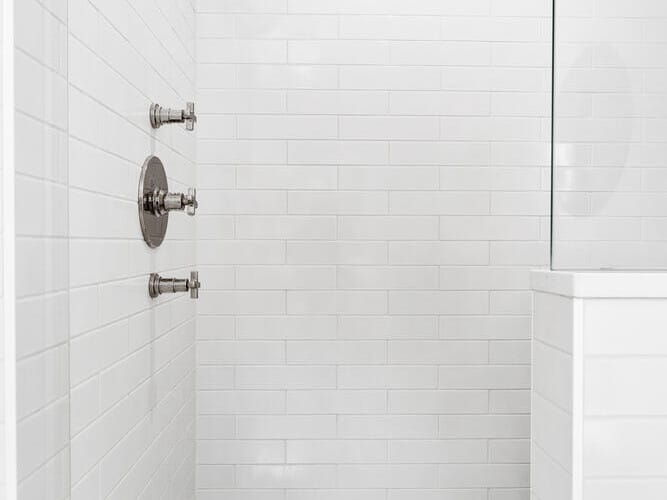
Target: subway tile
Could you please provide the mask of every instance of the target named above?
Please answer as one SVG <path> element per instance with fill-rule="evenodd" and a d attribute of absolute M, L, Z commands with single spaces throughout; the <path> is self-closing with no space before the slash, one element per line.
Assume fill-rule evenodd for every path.
<path fill-rule="evenodd" d="M 386 242 L 343 241 L 287 241 L 287 262 L 295 264 L 334 264 L 347 265 L 382 264 L 387 263 L 387 253 Z"/>
<path fill-rule="evenodd" d="M 488 193 L 478 192 L 422 192 L 412 191 L 410 192 L 394 192 L 390 194 L 389 206 L 391 214 L 412 215 L 424 215 L 428 214 L 449 215 L 485 215 L 490 213 L 490 202 Z"/>
<path fill-rule="evenodd" d="M 529 465 L 500 464 L 484 465 L 468 465 L 448 464 L 439 466 L 439 483 L 442 487 L 459 488 L 466 488 L 478 486 L 495 487 L 499 488 L 511 486 L 529 487 Z"/>
<path fill-rule="evenodd" d="M 197 52 L 200 63 L 241 63 L 245 62 L 262 63 L 283 63 L 287 61 L 287 46 L 285 42 L 276 40 L 252 40 L 230 39 L 201 38 L 197 42 Z"/>
<path fill-rule="evenodd" d="M 531 332 L 531 316 L 441 316 L 439 329 L 441 338 L 456 340 L 483 340 L 506 339 L 526 339 L 530 338 Z"/>
<path fill-rule="evenodd" d="M 424 240 L 437 239 L 438 227 L 437 217 L 429 216 L 345 216 L 340 218 L 339 234 L 343 239 L 364 240 Z"/>
<path fill-rule="evenodd" d="M 362 89 L 352 90 L 290 90 L 287 94 L 287 109 L 290 113 L 305 114 L 362 115 L 384 113 L 388 110 L 389 100 L 387 92 Z"/>
<path fill-rule="evenodd" d="M 284 350 L 282 342 L 272 341 L 208 341 L 198 343 L 197 347 L 199 363 L 203 365 L 251 364 L 274 363 L 281 363 L 284 359 Z"/>
<path fill-rule="evenodd" d="M 237 168 L 236 177 L 236 184 L 239 189 L 311 189 L 315 190 L 335 189 L 337 184 L 337 173 L 335 167 L 303 166 L 283 166 L 267 167 L 245 166 Z"/>
<path fill-rule="evenodd" d="M 303 339 L 307 340 L 326 339 L 334 339 L 336 335 L 336 317 L 323 316 L 303 315 L 305 316 L 247 316 L 235 318 L 238 339 L 262 339 L 267 340 L 290 339 Z"/>
<path fill-rule="evenodd" d="M 350 91 L 367 90 L 396 90 L 407 91 L 440 89 L 440 72 L 437 68 L 422 66 L 341 66 L 339 70 L 340 74 L 340 88 Z"/>
<path fill-rule="evenodd" d="M 489 292 L 467 291 L 389 291 L 389 312 L 393 314 L 434 314 L 487 314 L 489 310 Z"/>
<path fill-rule="evenodd" d="M 475 241 L 433 242 L 427 241 L 421 242 L 407 241 L 405 242 L 389 242 L 389 262 L 393 265 L 485 265 L 489 263 L 489 242 Z"/>
<path fill-rule="evenodd" d="M 339 167 L 339 189 L 354 190 L 405 190 L 409 189 L 420 190 L 438 189 L 438 172 L 436 168 L 430 167 L 394 167 L 390 166 L 372 167 L 359 166 L 357 167 Z"/>
<path fill-rule="evenodd" d="M 296 390 L 303 389 L 336 389 L 336 367 L 332 366 L 261 366 L 241 366 L 233 367 L 235 374 L 235 386 L 240 389 L 288 389 Z"/>
<path fill-rule="evenodd" d="M 496 366 L 473 366 L 461 367 L 443 366 L 439 368 L 439 381 L 438 386 L 442 389 L 476 389 L 480 390 L 487 389 L 530 389 L 531 377 L 530 366 L 494 365 Z"/>
<path fill-rule="evenodd" d="M 346 389 L 434 389 L 437 384 L 437 368 L 433 366 L 399 366 L 395 365 L 381 366 L 370 366 L 338 366 L 337 371 L 338 387 Z"/>
<path fill-rule="evenodd" d="M 343 339 L 414 339 L 419 338 L 428 339 L 437 338 L 438 323 L 436 316 L 338 316 L 337 321 L 337 337 Z"/>
<path fill-rule="evenodd" d="M 391 267 L 357 266 L 359 267 L 339 267 L 337 271 L 337 286 L 344 289 L 433 289 L 438 288 L 438 277 L 436 267 Z"/>
<path fill-rule="evenodd" d="M 390 464 L 386 465 L 338 465 L 338 480 L 344 487 L 357 488 L 378 488 L 382 487 L 399 488 L 405 488 L 434 487 L 437 483 L 437 469 L 435 465 L 418 464 Z"/>
<path fill-rule="evenodd" d="M 401 463 L 476 463 L 485 462 L 487 455 L 487 441 L 470 439 L 468 440 L 394 440 L 389 443 L 389 461 Z"/>
<path fill-rule="evenodd" d="M 386 360 L 386 343 L 381 341 L 288 341 L 287 346 L 287 362 L 291 364 L 312 365 L 328 365 L 349 364 L 353 365 L 376 364 L 383 364 Z"/>
<path fill-rule="evenodd" d="M 256 115 L 238 116 L 238 137 L 242 139 L 336 139 L 338 135 L 338 125 L 335 117 L 327 116 L 301 115 L 297 116 L 268 115 L 262 116 Z"/>
<path fill-rule="evenodd" d="M 454 391 L 445 390 L 431 391 L 413 390 L 390 391 L 388 395 L 388 407 L 390 412 L 400 414 L 482 414 L 488 412 L 488 395 L 486 390 L 470 390 Z"/>
<path fill-rule="evenodd" d="M 273 463 L 281 461 L 285 454 L 284 447 L 284 443 L 277 441 L 252 441 L 230 440 L 201 440 L 197 442 L 197 460 L 199 465 L 216 464 L 226 465 L 247 464 L 254 464 Z"/>
<path fill-rule="evenodd" d="M 439 416 L 439 437 L 452 439 L 475 438 L 529 438 L 530 425 L 530 418 L 526 416 L 488 415 L 468 415 L 464 416 Z"/>
<path fill-rule="evenodd" d="M 376 416 L 339 416 L 338 421 L 338 438 L 373 439 L 431 439 L 436 437 L 438 424 L 437 417 L 428 415 L 380 415 Z"/>
<path fill-rule="evenodd" d="M 386 392 L 379 390 L 374 391 L 366 390 L 338 390 L 334 391 L 328 390 L 318 391 L 304 390 L 288 391 L 286 397 L 286 411 L 291 414 L 381 414 L 387 412 L 387 401 Z"/>
<path fill-rule="evenodd" d="M 335 66 L 301 65 L 244 64 L 236 67 L 238 87 L 250 89 L 330 89 L 335 88 L 338 78 L 338 71 Z M 203 83 L 201 75 L 198 80 L 201 88 L 213 87 L 219 80 L 216 78 L 215 82 L 209 83 L 208 77 Z M 291 105 L 291 98 L 289 104 Z"/>
<path fill-rule="evenodd" d="M 238 238 L 247 239 L 331 239 L 335 236 L 336 228 L 336 221 L 334 217 L 324 216 L 311 216 L 307 217 L 287 216 L 244 216 L 237 216 L 236 223 L 236 234 Z"/>
<path fill-rule="evenodd" d="M 281 416 L 260 415 L 256 416 L 237 416 L 237 434 L 239 439 L 311 439 L 315 438 L 324 439 L 334 437 L 336 433 L 336 417 L 329 415 L 304 416 L 294 415 Z"/>
<path fill-rule="evenodd" d="M 452 364 L 456 365 L 483 364 L 488 363 L 488 343 L 483 341 L 389 341 L 389 361 L 394 364 Z"/>
<path fill-rule="evenodd" d="M 288 45 L 288 63 L 295 64 L 389 64 L 389 43 L 384 41 L 315 40 L 289 40 Z"/>
<path fill-rule="evenodd" d="M 380 165 L 388 163 L 389 148 L 387 144 L 377 141 L 358 140 L 350 141 L 319 141 L 291 140 L 288 145 L 288 155 L 291 163 L 298 165 L 309 164 L 337 164 L 344 165 L 357 164 Z"/>
<path fill-rule="evenodd" d="M 325 464 L 330 463 L 334 464 L 365 463 L 371 463 L 384 462 L 386 458 L 386 443 L 380 440 L 292 440 L 287 442 L 286 459 L 287 463 L 314 463 Z"/>
<path fill-rule="evenodd" d="M 309 488 L 318 487 L 331 488 L 336 485 L 336 466 L 320 465 L 260 465 L 250 466 L 246 465 L 236 467 L 236 484 L 241 487 L 250 488 Z"/>
<path fill-rule="evenodd" d="M 340 38 L 359 39 L 404 40 L 436 40 L 440 38 L 440 23 L 436 17 L 403 15 L 399 16 L 379 15 L 375 16 L 361 15 L 343 15 L 340 19 Z"/>
<path fill-rule="evenodd" d="M 289 213 L 303 215 L 309 214 L 334 215 L 355 215 L 359 214 L 370 215 L 380 215 L 388 213 L 388 197 L 386 193 L 370 191 L 366 192 L 346 192 L 338 191 L 322 192 L 297 191 L 289 193 L 288 208 Z"/>
<path fill-rule="evenodd" d="M 237 38 L 246 39 L 300 39 L 307 40 L 336 38 L 338 31 L 338 21 L 331 16 L 283 14 L 264 14 L 254 13 L 252 14 L 238 14 L 234 16 L 234 33 Z M 198 33 L 198 37 L 207 35 Z M 208 16 L 202 16 L 203 20 Z"/>
<path fill-rule="evenodd" d="M 341 139 L 388 140 L 433 140 L 437 138 L 439 129 L 437 119 L 430 117 L 409 117 L 389 116 L 385 117 L 361 116 L 339 117 L 339 133 Z"/>
<path fill-rule="evenodd" d="M 239 390 L 233 391 L 202 390 L 197 392 L 197 411 L 199 415 L 248 414 L 276 414 L 284 413 L 285 409 L 285 400 L 284 393 L 280 391 Z"/>
<path fill-rule="evenodd" d="M 236 289 L 247 289 L 251 290 L 266 289 L 306 289 L 310 290 L 336 288 L 336 269 L 332 266 L 300 266 L 291 268 L 286 266 L 239 266 L 236 270 Z"/>
<path fill-rule="evenodd" d="M 387 310 L 387 297 L 385 291 L 362 291 L 352 290 L 348 291 L 337 290 L 333 291 L 287 291 L 286 309 L 289 314 L 385 314 Z"/>

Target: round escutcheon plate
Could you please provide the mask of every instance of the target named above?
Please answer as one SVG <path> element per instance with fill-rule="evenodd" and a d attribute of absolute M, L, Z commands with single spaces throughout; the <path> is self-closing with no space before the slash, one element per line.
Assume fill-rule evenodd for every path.
<path fill-rule="evenodd" d="M 168 193 L 168 185 L 167 178 L 164 167 L 160 159 L 156 156 L 149 156 L 145 161 L 142 167 L 139 184 L 138 195 L 138 203 L 139 219 L 142 232 L 145 241 L 149 247 L 154 248 L 160 246 L 164 239 L 166 234 L 169 214 L 157 216 L 146 206 L 147 195 L 151 195 L 156 188 Z"/>

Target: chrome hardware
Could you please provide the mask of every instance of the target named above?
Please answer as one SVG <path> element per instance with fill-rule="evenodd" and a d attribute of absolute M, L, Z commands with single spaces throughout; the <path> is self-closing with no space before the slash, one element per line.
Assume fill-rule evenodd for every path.
<path fill-rule="evenodd" d="M 170 211 L 177 210 L 185 211 L 189 216 L 194 216 L 198 205 L 196 195 L 196 189 L 190 187 L 187 194 L 183 193 L 170 193 L 156 187 L 153 191 L 144 195 L 144 209 L 150 212 L 156 216 L 161 216 L 166 214 Z"/>
<path fill-rule="evenodd" d="M 168 108 L 164 108 L 158 104 L 154 103 L 150 107 L 149 115 L 152 128 L 157 129 L 161 127 L 162 125 L 170 123 L 185 123 L 187 130 L 192 131 L 197 121 L 197 117 L 195 113 L 195 107 L 194 102 L 187 102 L 185 109 L 179 110 Z"/>
<path fill-rule="evenodd" d="M 190 188 L 187 193 L 169 193 L 168 188 L 168 183 L 164 167 L 160 159 L 155 156 L 149 156 L 144 163 L 141 173 L 138 194 L 138 204 L 140 224 L 144 239 L 151 248 L 159 247 L 165 237 L 168 224 L 169 211 L 184 211 L 191 216 L 195 215 L 198 205 L 196 192 L 195 188 Z"/>
<path fill-rule="evenodd" d="M 189 279 L 162 278 L 158 273 L 151 273 L 148 286 L 150 298 L 155 298 L 162 294 L 167 293 L 190 292 L 190 297 L 193 299 L 199 299 L 199 288 L 202 286 L 198 279 L 198 271 L 191 271 Z"/>

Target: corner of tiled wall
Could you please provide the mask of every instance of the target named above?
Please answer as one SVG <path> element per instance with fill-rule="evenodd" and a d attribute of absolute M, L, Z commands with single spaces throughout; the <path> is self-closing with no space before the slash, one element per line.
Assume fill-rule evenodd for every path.
<path fill-rule="evenodd" d="M 17 211 L 19 295 L 17 309 L 19 352 L 19 498 L 67 498 L 72 487 L 71 500 L 170 498 L 194 499 L 195 331 L 195 305 L 188 297 L 174 296 L 151 301 L 146 291 L 149 272 L 186 276 L 195 265 L 195 234 L 193 221 L 173 216 L 166 243 L 158 250 L 149 250 L 143 241 L 137 218 L 136 197 L 140 167 L 149 154 L 158 154 L 165 163 L 172 189 L 195 186 L 195 135 L 175 126 L 153 132 L 148 121 L 148 107 L 153 100 L 177 108 L 195 95 L 194 8 L 192 0 L 156 1 L 25 0 L 17 3 L 17 200 L 31 199 L 32 207 Z"/>

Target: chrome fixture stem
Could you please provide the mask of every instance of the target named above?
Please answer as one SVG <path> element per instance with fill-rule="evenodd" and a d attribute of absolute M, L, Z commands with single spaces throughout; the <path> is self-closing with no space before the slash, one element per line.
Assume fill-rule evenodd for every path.
<path fill-rule="evenodd" d="M 164 293 L 169 293 L 190 292 L 190 297 L 193 299 L 199 299 L 199 289 L 201 285 L 198 278 L 198 271 L 192 271 L 189 279 L 163 278 L 158 273 L 153 273 L 150 275 L 148 287 L 151 298 L 155 298 Z"/>
<path fill-rule="evenodd" d="M 179 109 L 164 108 L 156 103 L 151 105 L 149 113 L 151 125 L 154 129 L 158 129 L 163 125 L 170 123 L 185 123 L 187 130 L 192 131 L 197 121 L 197 117 L 195 113 L 195 107 L 194 102 L 187 102 L 185 109 L 177 110 Z"/>
<path fill-rule="evenodd" d="M 189 188 L 187 193 L 170 193 L 162 189 L 156 188 L 152 191 L 144 194 L 144 210 L 151 212 L 154 216 L 162 216 L 170 211 L 177 210 L 184 211 L 190 216 L 194 216 L 198 205 L 196 192 L 196 188 Z"/>

